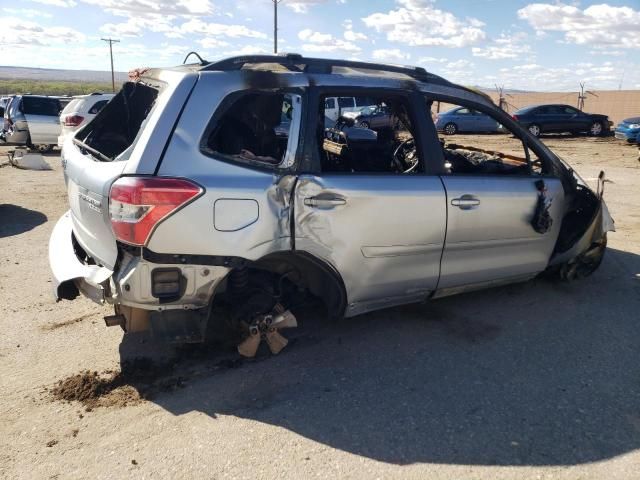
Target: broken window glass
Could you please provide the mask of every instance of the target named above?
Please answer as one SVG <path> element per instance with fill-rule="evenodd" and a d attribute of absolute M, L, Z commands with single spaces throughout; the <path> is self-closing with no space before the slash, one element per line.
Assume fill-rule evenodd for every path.
<path fill-rule="evenodd" d="M 440 138 L 445 162 L 443 171 L 447 174 L 471 174 L 526 175 L 533 173 L 541 173 L 541 163 L 535 154 L 511 131 L 490 114 L 460 105 L 443 103 L 427 99 L 427 108 L 439 107 L 439 111 L 434 112 L 433 119 Z"/>
<path fill-rule="evenodd" d="M 300 95 L 266 92 L 244 94 L 233 102 L 215 122 L 206 140 L 205 153 L 226 157 L 232 160 L 257 164 L 288 167 L 292 165 L 297 143 L 297 127 L 294 129 L 294 116 L 300 117 Z"/>

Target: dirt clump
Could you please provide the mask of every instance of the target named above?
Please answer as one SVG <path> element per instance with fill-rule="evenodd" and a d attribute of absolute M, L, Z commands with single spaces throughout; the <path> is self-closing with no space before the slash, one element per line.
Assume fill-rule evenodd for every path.
<path fill-rule="evenodd" d="M 184 379 L 171 377 L 172 365 L 158 365 L 147 359 L 136 359 L 131 361 L 123 363 L 120 371 L 107 370 L 100 373 L 96 371 L 85 370 L 61 380 L 49 390 L 51 397 L 56 400 L 81 402 L 86 408 L 86 412 L 98 407 L 121 407 L 137 404 L 148 398 L 158 391 L 174 390 L 184 386 Z"/>

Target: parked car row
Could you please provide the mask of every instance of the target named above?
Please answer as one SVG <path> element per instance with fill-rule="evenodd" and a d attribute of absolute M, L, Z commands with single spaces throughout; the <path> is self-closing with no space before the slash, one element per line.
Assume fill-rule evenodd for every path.
<path fill-rule="evenodd" d="M 0 99 L 0 114 L 3 118 L 2 129 L 0 133 L 0 140 L 13 145 L 23 145 L 44 152 L 48 152 L 56 146 L 61 146 L 66 135 L 74 131 L 92 119 L 106 104 L 114 94 L 93 93 L 95 94 L 72 97 L 59 97 L 39 95 L 16 95 Z"/>

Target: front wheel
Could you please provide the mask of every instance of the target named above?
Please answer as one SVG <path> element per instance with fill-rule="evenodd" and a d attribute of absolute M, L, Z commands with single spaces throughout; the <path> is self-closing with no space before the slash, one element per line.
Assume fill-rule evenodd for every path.
<path fill-rule="evenodd" d="M 359 127 L 366 129 L 368 129 L 370 128 L 370 124 L 368 122 L 364 121 L 363 121 L 359 123 Z"/>
<path fill-rule="evenodd" d="M 592 123 L 589 129 L 589 134 L 593 136 L 602 136 L 604 131 L 604 128 L 601 122 L 597 121 Z"/>
<path fill-rule="evenodd" d="M 453 135 L 457 133 L 458 129 L 457 125 L 454 123 L 448 123 L 444 126 L 443 130 L 445 134 L 449 135 Z"/>
<path fill-rule="evenodd" d="M 528 127 L 528 130 L 533 136 L 538 137 L 539 137 L 541 133 L 541 129 L 539 125 L 535 124 L 533 124 Z"/>

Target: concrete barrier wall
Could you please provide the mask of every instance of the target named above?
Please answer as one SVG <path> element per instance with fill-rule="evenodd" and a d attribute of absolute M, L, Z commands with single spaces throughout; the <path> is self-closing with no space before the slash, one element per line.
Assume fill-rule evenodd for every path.
<path fill-rule="evenodd" d="M 618 90 L 616 91 L 592 91 L 598 96 L 588 95 L 584 103 L 584 111 L 590 113 L 598 113 L 608 115 L 615 125 L 625 118 L 640 116 L 640 90 Z M 507 112 L 512 113 L 518 109 L 528 105 L 557 103 L 566 104 L 576 107 L 578 100 L 578 92 L 525 92 L 523 93 L 512 93 L 506 99 L 508 103 Z M 497 105 L 499 98 L 497 92 L 487 92 Z M 445 111 L 454 106 L 442 103 L 439 111 Z"/>

